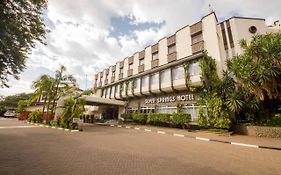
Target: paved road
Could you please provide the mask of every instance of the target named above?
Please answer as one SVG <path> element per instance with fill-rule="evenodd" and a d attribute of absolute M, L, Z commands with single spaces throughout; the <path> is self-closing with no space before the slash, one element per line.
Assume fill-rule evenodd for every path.
<path fill-rule="evenodd" d="M 24 174 L 28 175 L 55 174 L 115 174 L 160 174 L 190 174 L 194 175 L 199 174 L 250 174 L 259 175 L 281 174 L 281 151 L 257 149 L 212 142 L 208 142 L 191 139 L 153 133 L 123 128 L 99 126 L 95 125 L 86 127 L 84 132 L 76 132 L 72 133 L 61 130 L 40 127 L 14 128 L 10 126 L 31 126 L 15 120 L 0 120 L 0 175 L 7 175 L 13 174 L 18 175 Z"/>

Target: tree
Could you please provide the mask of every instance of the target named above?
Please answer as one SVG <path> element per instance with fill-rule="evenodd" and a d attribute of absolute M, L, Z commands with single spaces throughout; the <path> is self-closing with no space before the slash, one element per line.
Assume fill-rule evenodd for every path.
<path fill-rule="evenodd" d="M 9 87 L 7 83 L 9 75 L 13 76 L 17 79 L 19 78 L 18 75 L 25 67 L 25 62 L 28 55 L 33 47 L 35 47 L 36 42 L 38 41 L 42 43 L 46 33 L 46 28 L 43 22 L 42 15 L 47 6 L 47 0 L 2 0 L 0 3 L 0 68 L 0 87 Z"/>
<path fill-rule="evenodd" d="M 31 98 L 33 95 L 33 93 L 21 93 L 19 94 L 8 96 L 2 101 L 0 101 L 0 106 L 2 106 L 6 109 L 13 109 L 17 108 L 18 104 L 19 101 L 22 100 L 27 100 L 31 99 Z"/>
<path fill-rule="evenodd" d="M 245 39 L 240 41 L 240 46 L 244 49 L 244 53 L 235 57 L 228 61 L 228 65 L 230 69 L 234 74 L 237 79 L 238 87 L 240 87 L 242 91 L 245 91 L 255 96 L 259 104 L 261 105 L 271 113 L 277 110 L 279 104 L 280 106 L 281 96 L 281 33 L 271 33 L 263 35 L 258 35 L 254 36 L 250 43 L 247 43 Z"/>

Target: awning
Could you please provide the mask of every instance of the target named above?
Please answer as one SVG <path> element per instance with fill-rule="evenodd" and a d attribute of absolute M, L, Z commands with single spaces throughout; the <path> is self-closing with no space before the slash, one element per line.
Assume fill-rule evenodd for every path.
<path fill-rule="evenodd" d="M 92 105 L 96 106 L 105 105 L 110 105 L 121 106 L 125 106 L 125 102 L 120 100 L 111 99 L 98 97 L 96 96 L 88 96 L 84 95 L 86 96 L 82 96 L 85 100 L 87 105 Z"/>

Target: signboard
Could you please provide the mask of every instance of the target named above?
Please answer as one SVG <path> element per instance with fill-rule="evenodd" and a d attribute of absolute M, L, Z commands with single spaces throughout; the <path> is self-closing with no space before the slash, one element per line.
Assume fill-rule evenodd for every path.
<path fill-rule="evenodd" d="M 151 98 L 145 99 L 145 104 L 149 104 L 162 103 L 177 102 L 188 101 L 194 101 L 195 99 L 195 95 L 193 94 L 186 94 L 182 95 L 173 95 L 161 97 Z"/>

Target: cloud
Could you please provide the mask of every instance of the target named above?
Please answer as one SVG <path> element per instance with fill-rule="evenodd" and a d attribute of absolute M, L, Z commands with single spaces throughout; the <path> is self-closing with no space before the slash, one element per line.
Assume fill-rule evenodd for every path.
<path fill-rule="evenodd" d="M 21 75 L 21 80 L 17 81 L 12 78 L 10 82 L 11 88 L 0 89 L 0 95 L 4 95 L 27 91 L 32 91 L 30 87 L 32 82 L 42 74 L 49 74 L 53 75 L 55 70 L 62 64 L 68 68 L 68 72 L 72 74 L 77 78 L 81 88 L 85 88 L 86 81 L 85 79 L 87 74 L 88 89 L 92 85 L 95 73 L 138 51 L 143 50 L 145 46 L 155 43 L 163 37 L 172 34 L 178 29 L 188 24 L 191 24 L 199 20 L 210 11 L 209 3 L 216 12 L 219 19 L 224 19 L 235 15 L 266 18 L 269 24 L 278 19 L 281 19 L 281 10 L 280 12 L 281 1 L 275 0 L 268 2 L 261 0 L 252 1 L 238 0 L 194 0 L 190 1 L 182 0 L 173 1 L 169 0 L 113 0 L 81 0 L 78 2 L 74 0 L 49 0 L 48 8 L 44 14 L 46 24 L 51 30 L 46 39 L 47 46 L 40 44 L 35 48 L 26 63 L 27 68 Z M 117 24 L 112 21 L 112 19 L 124 19 L 124 24 L 117 20 Z M 118 34 L 112 35 L 115 30 Z"/>

